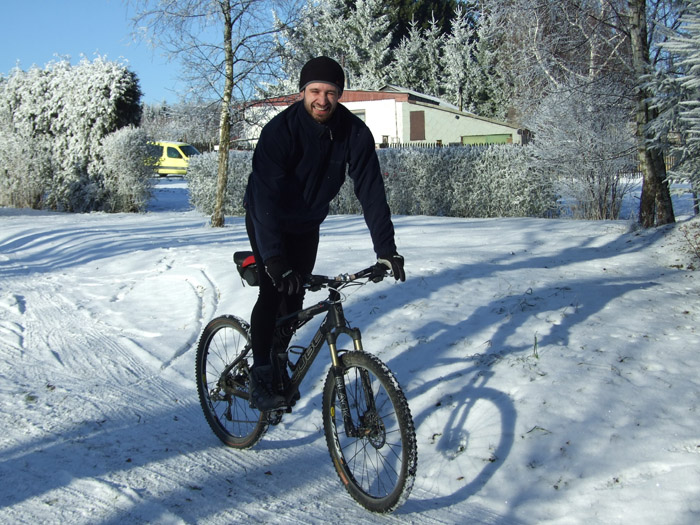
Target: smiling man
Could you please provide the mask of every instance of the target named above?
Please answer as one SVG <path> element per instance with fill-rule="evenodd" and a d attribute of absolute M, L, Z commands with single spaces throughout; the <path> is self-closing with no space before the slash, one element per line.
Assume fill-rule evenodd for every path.
<path fill-rule="evenodd" d="M 347 173 L 354 184 L 354 191 L 361 205 L 378 260 L 390 268 L 397 280 L 404 281 L 403 257 L 397 253 L 394 237 L 394 230 L 372 135 L 365 123 L 338 102 L 343 92 L 345 76 L 342 67 L 333 59 L 321 56 L 310 60 L 301 70 L 299 88 L 303 98 L 273 118 L 263 129 L 253 156 L 253 164 L 245 196 L 246 227 L 255 258 L 265 271 L 260 273 L 259 295 L 251 316 L 251 335 L 254 363 L 251 373 L 251 404 L 262 411 L 278 408 L 284 400 L 273 388 L 271 360 L 273 354 L 284 352 L 289 341 L 272 341 L 277 314 L 299 310 L 303 302 L 303 278 L 312 272 L 316 260 L 320 225 L 328 214 L 330 202 L 339 192 Z"/>

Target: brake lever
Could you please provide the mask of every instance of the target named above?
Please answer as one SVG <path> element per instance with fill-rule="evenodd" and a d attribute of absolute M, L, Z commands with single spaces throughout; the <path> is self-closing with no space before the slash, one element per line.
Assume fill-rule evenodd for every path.
<path fill-rule="evenodd" d="M 372 272 L 370 278 L 371 281 L 375 283 L 381 282 L 385 278 L 389 272 L 386 266 L 382 263 L 377 262 L 372 268 Z"/>

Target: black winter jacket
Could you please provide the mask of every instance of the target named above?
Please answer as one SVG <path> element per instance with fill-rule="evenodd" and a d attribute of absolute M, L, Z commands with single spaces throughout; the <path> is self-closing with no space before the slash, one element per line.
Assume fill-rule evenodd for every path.
<path fill-rule="evenodd" d="M 346 169 L 354 184 L 354 191 L 362 207 L 365 220 L 370 232 L 376 255 L 387 255 L 395 252 L 394 231 L 372 134 L 364 122 L 339 103 L 330 121 L 323 125 L 313 120 L 304 107 L 303 101 L 299 101 L 274 117 L 263 129 L 253 156 L 253 163 L 244 200 L 244 204 L 253 221 L 258 248 L 264 261 L 281 253 L 281 233 L 302 233 L 317 228 L 328 214 L 329 204 L 339 191 L 345 179 Z"/>

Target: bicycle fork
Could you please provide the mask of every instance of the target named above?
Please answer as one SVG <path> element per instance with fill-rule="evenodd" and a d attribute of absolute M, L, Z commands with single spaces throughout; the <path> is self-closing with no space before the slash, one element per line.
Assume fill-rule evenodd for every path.
<path fill-rule="evenodd" d="M 345 369 L 340 363 L 339 357 L 336 344 L 337 333 L 330 333 L 327 341 L 330 351 L 332 364 L 331 369 L 334 379 L 339 404 L 341 409 L 345 430 L 347 436 L 361 438 L 366 436 L 372 429 L 367 428 L 363 421 L 365 415 L 371 413 L 375 413 L 374 397 L 369 379 L 369 375 L 366 370 L 360 370 L 360 377 L 362 390 L 366 404 L 366 410 L 365 414 L 361 414 L 360 426 L 356 426 L 353 421 L 350 405 L 347 394 L 344 373 Z M 352 328 L 343 328 L 339 330 L 346 333 L 353 339 L 354 351 L 363 351 L 359 329 Z M 363 409 L 358 405 L 357 410 Z"/>

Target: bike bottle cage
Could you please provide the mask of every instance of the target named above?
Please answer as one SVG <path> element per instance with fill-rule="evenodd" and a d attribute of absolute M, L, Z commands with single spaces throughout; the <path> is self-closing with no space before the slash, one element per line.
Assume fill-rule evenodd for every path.
<path fill-rule="evenodd" d="M 242 251 L 233 253 L 233 259 L 239 274 L 244 281 L 246 283 L 250 286 L 259 286 L 259 281 L 258 266 L 252 251 Z"/>

